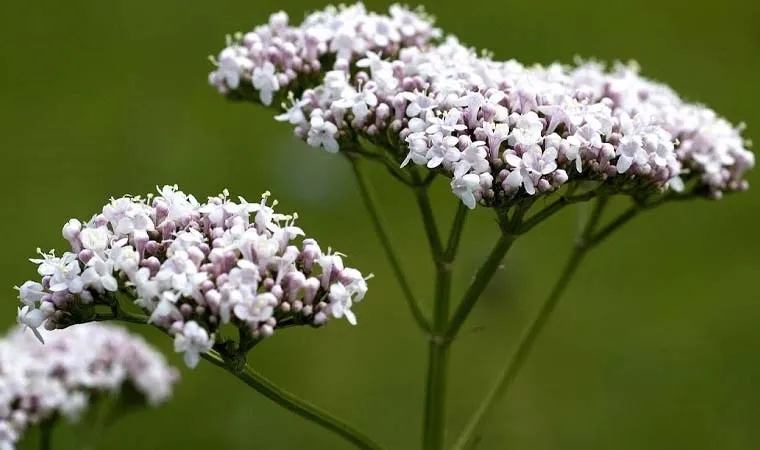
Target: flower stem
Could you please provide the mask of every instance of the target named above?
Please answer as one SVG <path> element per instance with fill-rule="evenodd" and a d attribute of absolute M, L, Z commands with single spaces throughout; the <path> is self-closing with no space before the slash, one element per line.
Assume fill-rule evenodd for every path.
<path fill-rule="evenodd" d="M 52 436 L 54 425 L 55 419 L 49 419 L 41 422 L 40 425 L 40 429 L 39 450 L 52 450 Z"/>
<path fill-rule="evenodd" d="M 415 188 L 415 195 L 422 218 L 436 270 L 432 328 L 429 337 L 428 365 L 426 379 L 426 389 L 423 430 L 423 450 L 442 450 L 445 440 L 446 398 L 446 390 L 448 374 L 449 344 L 443 334 L 447 326 L 451 293 L 452 275 L 452 261 L 458 247 L 466 213 L 458 212 L 451 230 L 446 249 L 443 248 L 426 186 Z M 415 170 L 411 177 L 416 183 L 421 184 L 421 178 Z"/>
<path fill-rule="evenodd" d="M 289 392 L 282 389 L 254 370 L 250 366 L 246 365 L 243 370 L 233 374 L 238 378 L 262 395 L 286 409 L 337 434 L 360 449 L 373 450 L 379 450 L 383 448 L 356 429 L 325 411 Z"/>
<path fill-rule="evenodd" d="M 451 265 L 446 262 L 440 262 L 436 274 L 436 290 L 434 308 L 433 331 L 430 336 L 424 417 L 423 450 L 442 450 L 445 441 L 446 391 L 448 373 L 449 343 L 443 335 L 448 318 L 448 313 L 451 288 Z"/>
<path fill-rule="evenodd" d="M 360 161 L 355 158 L 349 158 L 353 170 L 358 184 L 360 193 L 386 257 L 397 280 L 415 321 L 421 330 L 426 332 L 430 331 L 431 326 L 428 320 L 425 316 L 420 305 L 416 299 L 395 252 L 384 223 L 378 210 L 371 187 L 367 178 L 360 166 Z"/>
<path fill-rule="evenodd" d="M 552 289 L 549 295 L 541 307 L 538 314 L 526 331 L 518 344 L 517 349 L 498 376 L 495 385 L 489 392 L 470 420 L 453 448 L 455 450 L 465 450 L 472 447 L 476 441 L 476 432 L 484 418 L 496 403 L 497 399 L 507 391 L 527 359 L 537 339 L 555 310 L 558 303 L 586 253 L 601 241 L 593 237 L 607 202 L 607 197 L 599 197 L 594 209 L 575 243 L 573 250 L 561 273 L 560 277 Z M 615 220 L 599 234 L 606 237 L 633 217 L 634 213 L 625 213 L 620 217 L 626 217 L 625 220 Z"/>
<path fill-rule="evenodd" d="M 504 257 L 518 236 L 514 234 L 502 234 L 485 262 L 479 269 L 456 310 L 445 332 L 446 340 L 450 341 L 454 340 L 460 331 L 462 326 L 490 281 L 500 266 Z"/>
<path fill-rule="evenodd" d="M 202 358 L 230 373 L 270 400 L 301 417 L 337 434 L 349 442 L 353 443 L 358 448 L 366 450 L 382 450 L 381 446 L 347 423 L 314 405 L 279 387 L 245 364 L 242 370 L 235 370 L 232 364 L 228 363 L 229 359 L 215 349 L 205 353 L 201 354 Z M 115 308 L 116 314 L 107 318 L 111 320 L 120 320 L 132 323 L 139 323 L 146 324 L 147 317 L 134 314 L 125 311 L 119 307 Z M 160 330 L 167 334 L 167 330 Z M 137 320 L 142 318 L 142 322 Z"/>

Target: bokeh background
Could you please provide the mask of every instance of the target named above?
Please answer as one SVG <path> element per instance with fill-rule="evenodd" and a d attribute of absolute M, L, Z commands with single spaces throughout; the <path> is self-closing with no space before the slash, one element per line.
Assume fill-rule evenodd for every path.
<path fill-rule="evenodd" d="M 202 198 L 226 188 L 255 200 L 263 190 L 272 190 L 284 209 L 300 211 L 302 225 L 313 236 L 350 255 L 349 263 L 375 275 L 368 298 L 357 308 L 359 327 L 338 321 L 321 330 L 286 330 L 255 350 L 250 363 L 278 384 L 347 419 L 393 450 L 419 448 L 426 341 L 415 328 L 373 234 L 346 162 L 292 139 L 288 125 L 273 122 L 271 112 L 223 101 L 206 83 L 208 56 L 222 48 L 225 34 L 264 22 L 270 13 L 283 8 L 299 21 L 306 10 L 324 7 L 323 1 L 279 0 L 192 2 L 173 0 L 7 2 L 0 6 L 0 199 L 2 205 L 0 283 L 5 301 L 0 323 L 10 327 L 16 314 L 13 286 L 35 275 L 28 260 L 37 248 L 63 248 L 60 227 L 70 217 L 88 218 L 112 195 L 150 192 L 156 184 L 174 183 Z M 484 430 L 480 449 L 755 449 L 760 441 L 760 296 L 756 282 L 760 274 L 760 242 L 757 238 L 760 176 L 751 174 L 752 191 L 719 201 L 671 205 L 641 217 L 588 257 L 523 372 Z M 760 70 L 760 6 L 751 0 L 696 1 L 626 0 L 462 1 L 438 0 L 425 5 L 442 27 L 471 45 L 492 49 L 497 57 L 532 62 L 572 61 L 573 56 L 638 60 L 648 76 L 668 82 L 690 100 L 707 103 L 734 122 L 747 121 L 747 137 L 760 141 L 759 79 Z M 103 438 L 102 449 L 345 449 L 347 444 L 273 404 L 214 367 L 203 363 L 196 371 L 183 370 L 183 380 L 171 405 L 125 418 Z M 558 274 L 574 234 L 575 212 L 568 210 L 519 241 L 454 347 L 449 403 L 448 441 L 455 439 Z M 419 295 L 429 299 L 432 283 L 427 248 L 411 197 L 379 169 L 371 174 L 405 266 Z M 457 270 L 457 292 L 461 292 L 497 236 L 491 213 L 479 209 L 471 217 Z M 448 219 L 456 203 L 445 185 L 436 185 L 435 200 L 441 218 Z M 73 430 L 59 429 L 55 450 L 82 448 Z M 146 328 L 136 328 L 180 364 L 168 340 Z M 384 10 L 390 2 L 369 0 L 368 7 Z"/>

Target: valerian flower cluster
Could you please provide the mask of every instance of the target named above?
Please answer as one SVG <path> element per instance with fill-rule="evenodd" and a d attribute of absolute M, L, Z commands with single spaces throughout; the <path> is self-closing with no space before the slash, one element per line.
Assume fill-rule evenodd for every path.
<path fill-rule="evenodd" d="M 268 23 L 231 41 L 218 57 L 218 68 L 210 74 L 210 83 L 229 98 L 273 103 L 273 95 L 287 93 L 290 101 L 278 119 L 295 125 L 295 134 L 312 146 L 335 152 L 352 149 L 357 139 L 363 138 L 395 153 L 391 155 L 401 167 L 410 164 L 421 165 L 448 175 L 453 193 L 472 209 L 475 205 L 498 206 L 522 198 L 551 192 L 571 181 L 590 180 L 606 183 L 616 192 L 635 194 L 671 189 L 679 192 L 692 180 L 698 193 L 720 199 L 721 193 L 747 189 L 746 172 L 754 166 L 754 157 L 739 130 L 709 108 L 685 102 L 667 86 L 641 77 L 635 64 L 617 64 L 610 70 L 595 62 L 580 62 L 576 67 L 558 64 L 525 66 L 514 60 L 499 62 L 460 44 L 454 36 L 444 37 L 427 16 L 393 5 L 388 16 L 373 14 L 359 4 L 350 7 L 332 8 L 309 15 L 300 26 L 289 26 L 286 13 L 275 13 Z"/>
<path fill-rule="evenodd" d="M 211 350 L 223 326 L 229 324 L 237 328 L 237 334 L 250 345 L 273 334 L 277 328 L 299 325 L 321 326 L 331 318 L 345 317 L 352 324 L 357 323 L 351 306 L 363 298 L 367 290 L 366 280 L 358 270 L 344 266 L 341 253 L 323 250 L 313 238 L 302 238 L 304 231 L 294 224 L 298 216 L 275 213 L 276 201 L 268 205 L 269 193 L 262 195 L 260 203 L 249 203 L 243 198 L 233 201 L 227 192 L 201 203 L 175 186 L 163 186 L 157 196 L 115 198 L 102 208 L 102 212 L 83 223 L 74 218 L 65 224 L 62 232 L 72 249 L 58 256 L 52 251 L 32 260 L 38 267 L 40 281 L 27 281 L 18 288 L 20 301 L 25 305 L 18 311 L 18 321 L 36 330 L 43 325 L 48 329 L 63 328 L 76 323 L 120 317 L 125 298 L 150 315 L 147 321 L 174 335 L 175 351 L 184 353 L 186 365 L 193 367 L 198 364 L 200 355 Z"/>
<path fill-rule="evenodd" d="M 27 428 L 61 416 L 72 422 L 78 421 L 93 401 L 102 395 L 117 394 L 128 385 L 131 392 L 137 392 L 148 405 L 156 406 L 169 400 L 179 373 L 167 364 L 163 356 L 147 344 L 142 338 L 132 335 L 122 328 L 93 323 L 54 332 L 37 331 L 47 342 L 43 345 L 20 326 L 0 340 L 0 449 L 13 450 Z"/>

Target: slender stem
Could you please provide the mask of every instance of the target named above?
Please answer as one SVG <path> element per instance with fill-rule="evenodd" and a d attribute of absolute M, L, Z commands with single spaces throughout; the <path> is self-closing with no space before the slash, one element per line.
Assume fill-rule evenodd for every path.
<path fill-rule="evenodd" d="M 429 200 L 429 196 L 426 188 L 415 189 L 415 197 L 417 201 L 419 209 L 421 213 L 426 234 L 433 259 L 437 260 L 441 258 L 443 251 L 441 240 Z"/>
<path fill-rule="evenodd" d="M 453 261 L 456 256 L 463 230 L 465 221 L 469 210 L 462 202 L 459 202 L 457 211 L 449 235 L 446 248 L 444 252 L 444 259 L 447 261 Z"/>
<path fill-rule="evenodd" d="M 566 206 L 571 204 L 589 200 L 594 197 L 600 195 L 596 189 L 582 194 L 574 195 L 564 195 L 533 215 L 521 225 L 518 232 L 522 234 L 528 231 L 561 210 Z"/>
<path fill-rule="evenodd" d="M 209 352 L 201 354 L 203 358 L 218 367 L 232 374 L 265 397 L 288 410 L 337 434 L 349 442 L 364 450 L 379 450 L 383 448 L 371 439 L 347 423 L 314 405 L 279 387 L 245 364 L 242 370 L 235 370 L 218 350 L 210 350 Z M 119 308 L 118 314 L 111 317 L 112 320 L 122 320 L 133 323 L 139 316 L 126 312 Z M 140 323 L 146 324 L 146 318 Z M 160 330 L 167 334 L 166 330 Z"/>
<path fill-rule="evenodd" d="M 494 406 L 497 399 L 506 392 L 527 359 L 537 339 L 555 310 L 559 301 L 585 255 L 594 245 L 592 236 L 602 216 L 603 211 L 607 203 L 607 197 L 600 197 L 590 217 L 577 239 L 572 252 L 561 273 L 560 277 L 552 289 L 549 295 L 541 307 L 538 314 L 522 337 L 515 352 L 501 371 L 494 386 L 489 392 L 468 423 L 453 449 L 458 450 L 465 450 L 472 447 L 476 441 L 475 434 L 483 419 Z M 612 223 L 616 224 L 605 236 L 613 231 L 626 222 L 617 220 Z"/>
<path fill-rule="evenodd" d="M 449 344 L 443 336 L 448 320 L 452 278 L 452 265 L 449 256 L 453 257 L 457 249 L 466 215 L 466 212 L 458 212 L 451 230 L 446 249 L 444 249 L 438 230 L 427 189 L 418 171 L 412 171 L 412 180 L 419 186 L 415 190 L 415 195 L 423 221 L 433 260 L 436 266 L 435 293 L 433 307 L 433 320 L 430 335 L 423 431 L 423 449 L 428 450 L 441 450 L 445 442 L 446 390 L 448 372 Z"/>
<path fill-rule="evenodd" d="M 518 235 L 512 234 L 502 234 L 484 264 L 479 269 L 456 310 L 445 332 L 445 338 L 449 341 L 455 339 L 465 321 L 474 307 L 477 301 L 500 266 L 503 259 Z"/>
<path fill-rule="evenodd" d="M 40 423 L 40 429 L 39 450 L 52 450 L 52 435 L 54 426 L 55 418 L 51 419 L 45 420 Z"/>
<path fill-rule="evenodd" d="M 430 336 L 424 417 L 423 450 L 439 450 L 443 448 L 445 441 L 446 398 L 446 390 L 448 374 L 449 343 L 442 334 L 447 324 L 451 289 L 451 265 L 447 262 L 439 262 L 436 278 L 436 289 L 434 309 L 433 331 Z"/>
<path fill-rule="evenodd" d="M 356 178 L 363 201 L 368 212 L 386 257 L 397 280 L 410 310 L 417 325 L 425 332 L 429 331 L 431 326 L 428 320 L 425 316 L 420 305 L 416 299 L 409 283 L 394 250 L 384 223 L 377 207 L 371 187 L 367 178 L 361 169 L 359 160 L 355 158 L 349 158 Z"/>
<path fill-rule="evenodd" d="M 246 365 L 243 370 L 234 374 L 235 376 L 262 395 L 286 409 L 339 435 L 360 449 L 373 450 L 383 449 L 380 445 L 374 442 L 370 438 L 348 424 L 336 418 L 329 413 L 289 392 L 282 389 L 254 370 L 250 366 Z"/>

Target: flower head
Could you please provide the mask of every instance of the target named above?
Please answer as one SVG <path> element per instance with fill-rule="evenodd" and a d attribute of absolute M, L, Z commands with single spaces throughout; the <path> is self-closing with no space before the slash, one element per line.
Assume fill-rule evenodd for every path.
<path fill-rule="evenodd" d="M 361 4 L 313 13 L 300 25 L 285 28 L 259 27 L 252 33 L 259 37 L 229 46 L 246 45 L 255 56 L 261 43 L 267 43 L 279 70 L 287 73 L 287 90 L 304 93 L 298 101 L 299 108 L 281 117 L 297 120 L 296 133 L 311 145 L 335 153 L 343 142 L 358 136 L 386 148 L 403 168 L 412 163 L 443 173 L 451 179 L 452 192 L 464 202 L 496 207 L 508 206 L 522 199 L 551 192 L 569 183 L 590 181 L 607 185 L 608 190 L 634 195 L 689 188 L 690 193 L 719 198 L 722 193 L 747 189 L 746 174 L 756 162 L 738 128 L 704 106 L 687 103 L 666 86 L 640 76 L 636 66 L 617 64 L 608 69 L 597 63 L 579 63 L 576 67 L 558 64 L 525 66 L 515 61 L 497 61 L 461 44 L 454 36 L 443 37 L 426 16 L 394 5 L 387 16 L 367 12 Z M 336 62 L 332 67 L 322 67 L 321 58 Z M 251 56 L 255 66 L 265 65 L 264 59 Z M 225 94 L 245 97 L 246 93 L 222 90 Z"/>
<path fill-rule="evenodd" d="M 141 338 L 131 334 L 122 328 L 95 323 L 91 323 L 63 330 L 49 331 L 33 329 L 36 334 L 44 335 L 45 345 L 41 344 L 23 327 L 18 327 L 0 339 L 0 449 L 14 449 L 17 442 L 28 428 L 58 415 L 75 423 L 82 417 L 94 397 L 115 394 L 128 385 L 146 405 L 156 406 L 169 400 L 179 375 L 177 371 L 168 365 L 163 356 L 152 348 Z M 30 310 L 26 305 L 20 313 L 26 322 L 38 320 L 30 317 L 40 310 Z"/>
<path fill-rule="evenodd" d="M 68 235 L 70 244 L 83 247 L 78 253 L 68 252 L 58 257 L 51 251 L 32 261 L 38 265 L 41 282 L 27 281 L 17 288 L 22 306 L 18 311 L 18 323 L 33 330 L 62 328 L 94 319 L 96 306 L 112 309 L 122 298 L 128 298 L 146 314 L 147 321 L 174 335 L 175 350 L 183 353 L 188 366 L 194 367 L 219 339 L 218 329 L 225 324 L 231 324 L 254 341 L 271 336 L 279 326 L 303 325 L 320 326 L 330 317 L 345 317 L 352 321 L 351 302 L 360 300 L 366 293 L 366 282 L 358 271 L 344 266 L 341 253 L 323 252 L 313 239 L 302 239 L 305 233 L 296 223 L 297 215 L 278 214 L 268 192 L 263 194 L 260 202 L 250 203 L 241 198 L 234 202 L 226 191 L 201 203 L 175 186 L 158 188 L 159 195 L 143 198 L 134 196 L 112 199 L 97 216 Z M 344 288 L 350 299 L 330 294 Z"/>

